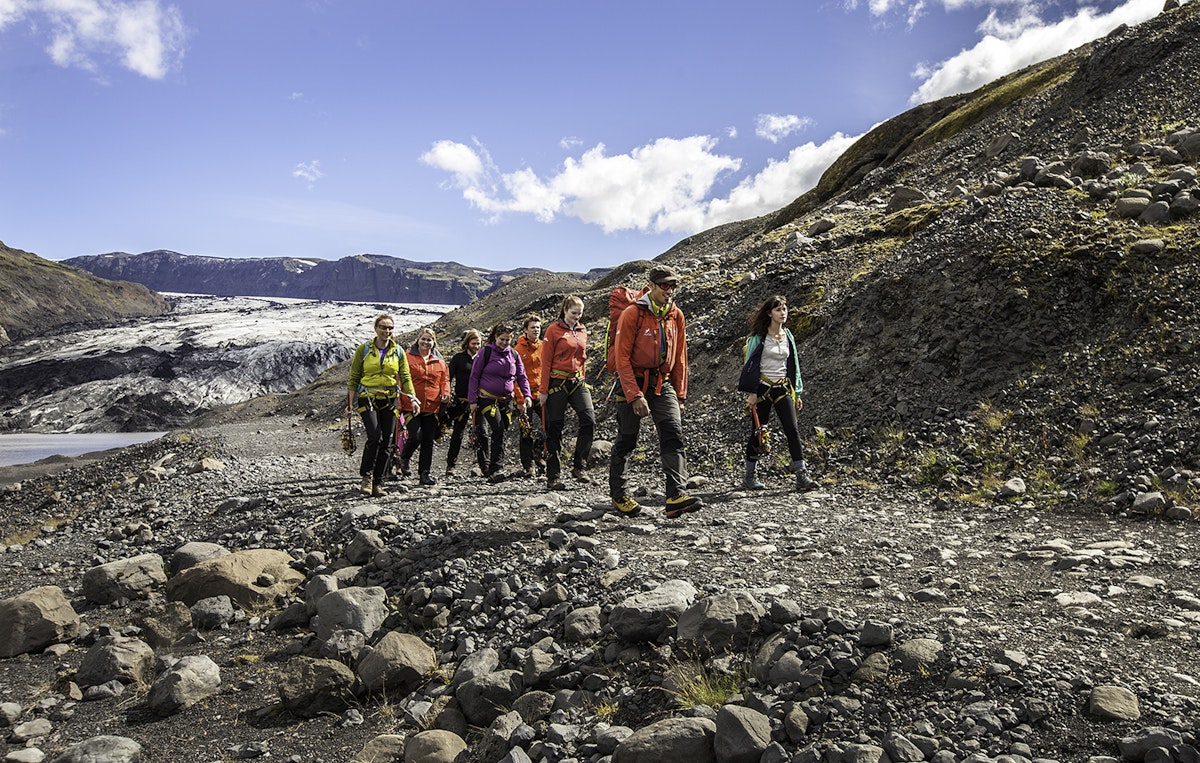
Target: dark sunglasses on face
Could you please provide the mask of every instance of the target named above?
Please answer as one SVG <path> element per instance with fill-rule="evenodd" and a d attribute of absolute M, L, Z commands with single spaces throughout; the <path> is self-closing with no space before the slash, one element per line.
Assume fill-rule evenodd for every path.
<path fill-rule="evenodd" d="M 394 327 L 390 325 L 377 325 L 376 328 L 377 330 L 392 331 Z"/>
<path fill-rule="evenodd" d="M 678 284 L 674 282 L 660 282 L 656 284 L 661 290 L 666 291 L 673 291 L 677 288 Z"/>

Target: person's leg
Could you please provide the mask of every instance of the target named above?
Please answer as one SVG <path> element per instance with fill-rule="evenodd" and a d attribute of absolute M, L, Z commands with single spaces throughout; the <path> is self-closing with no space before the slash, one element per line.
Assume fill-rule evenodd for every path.
<path fill-rule="evenodd" d="M 745 474 L 743 486 L 750 489 L 763 489 L 766 487 L 757 476 L 757 463 L 761 454 L 759 450 L 760 445 L 754 416 L 748 414 L 748 436 L 745 451 Z M 769 388 L 765 385 L 760 385 L 758 401 L 755 405 L 759 426 L 766 427 L 772 406 L 770 401 L 762 397 L 763 392 Z"/>
<path fill-rule="evenodd" d="M 552 383 L 549 397 L 543 408 L 546 417 L 547 435 L 547 464 L 546 469 L 547 483 L 552 484 L 557 481 L 561 471 L 561 445 L 567 402 L 567 395 L 560 385 Z"/>
<path fill-rule="evenodd" d="M 477 462 L 481 473 L 485 478 L 489 473 L 488 455 L 490 451 L 490 426 L 488 422 L 488 417 L 483 414 L 481 406 L 477 411 L 474 424 L 475 434 L 475 446 Z"/>
<path fill-rule="evenodd" d="M 573 458 L 573 475 L 578 479 L 586 468 L 594 438 L 595 422 L 595 416 L 591 396 L 586 384 L 580 381 L 568 397 L 568 402 L 575 411 L 578 418 L 578 428 Z"/>
<path fill-rule="evenodd" d="M 446 469 L 447 474 L 453 471 L 460 452 L 464 433 L 468 419 L 467 415 L 463 414 L 459 414 L 454 418 L 452 431 L 447 450 Z"/>
<path fill-rule="evenodd" d="M 675 391 L 668 382 L 663 382 L 661 394 L 651 394 L 646 397 L 650 408 L 651 416 L 657 430 L 660 444 L 661 461 L 666 483 L 666 497 L 670 499 L 680 495 L 688 477 L 682 427 L 681 416 Z"/>
<path fill-rule="evenodd" d="M 373 481 L 376 489 L 382 485 L 384 473 L 388 465 L 390 438 L 395 435 L 394 427 L 396 423 L 396 412 L 390 400 L 379 400 L 376 406 L 376 413 L 379 421 L 380 437 L 380 442 L 377 448 L 373 472 Z"/>
<path fill-rule="evenodd" d="M 793 398 L 789 395 L 785 395 L 776 403 L 775 408 L 788 443 L 791 459 L 791 468 L 795 475 L 795 489 L 799 491 L 807 491 L 818 487 L 818 483 L 811 478 L 804 456 L 799 434 L 798 419 Z"/>
<path fill-rule="evenodd" d="M 372 474 L 375 461 L 375 456 L 381 439 L 378 418 L 374 409 L 369 400 L 363 399 L 366 406 L 360 413 L 365 432 L 365 440 L 361 459 L 359 473 L 362 478 Z"/>
<path fill-rule="evenodd" d="M 628 458 L 636 447 L 640 429 L 641 419 L 633 412 L 632 405 L 625 401 L 616 401 L 616 415 L 618 431 L 610 456 L 609 473 L 609 487 L 610 497 L 615 501 L 628 496 L 626 471 Z"/>
<path fill-rule="evenodd" d="M 421 420 L 420 426 L 418 466 L 418 474 L 427 479 L 431 476 L 434 446 L 438 430 L 438 421 L 435 412 L 417 417 Z"/>

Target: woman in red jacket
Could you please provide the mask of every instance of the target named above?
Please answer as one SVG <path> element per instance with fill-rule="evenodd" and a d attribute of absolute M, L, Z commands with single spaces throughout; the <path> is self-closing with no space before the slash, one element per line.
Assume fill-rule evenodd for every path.
<path fill-rule="evenodd" d="M 578 296 L 569 295 L 562 302 L 559 319 L 548 327 L 541 348 L 541 376 L 538 390 L 547 429 L 547 489 L 562 490 L 567 486 L 558 478 L 561 470 L 560 453 L 567 405 L 575 410 L 578 420 L 578 431 L 574 449 L 572 475 L 577 481 L 588 483 L 592 481 L 584 472 L 592 444 L 595 424 L 594 410 L 588 386 L 583 378 L 586 370 L 587 330 L 581 321 L 583 302 Z"/>
<path fill-rule="evenodd" d="M 431 474 L 434 443 L 439 433 L 438 412 L 440 406 L 450 400 L 450 383 L 447 363 L 437 349 L 435 331 L 426 327 L 420 333 L 416 342 L 406 353 L 413 384 L 420 403 L 419 413 L 413 414 L 408 411 L 407 438 L 401 457 L 402 473 L 407 477 L 410 473 L 410 459 L 413 452 L 419 448 L 418 467 L 420 485 L 435 485 L 436 481 Z"/>

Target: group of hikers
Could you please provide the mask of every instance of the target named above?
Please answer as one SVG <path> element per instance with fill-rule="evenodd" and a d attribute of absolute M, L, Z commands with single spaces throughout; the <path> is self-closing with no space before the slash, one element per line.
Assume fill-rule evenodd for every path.
<path fill-rule="evenodd" d="M 375 337 L 355 350 L 351 364 L 345 413 L 358 412 L 367 435 L 359 470 L 363 494 L 386 496 L 383 484 L 390 460 L 398 457 L 402 476 L 411 477 L 411 457 L 418 453 L 417 472 L 420 485 L 438 484 L 432 473 L 434 442 L 449 430 L 445 477 L 452 476 L 468 426 L 480 473 L 492 484 L 510 477 L 503 471 L 505 434 L 515 421 L 520 428 L 519 457 L 524 478 L 544 474 L 547 490 L 564 490 L 561 458 L 563 433 L 568 407 L 577 415 L 577 432 L 569 475 L 580 484 L 593 482 L 586 470 L 595 430 L 595 416 L 589 385 L 585 382 L 588 332 L 581 320 L 584 304 L 577 295 L 564 298 L 558 316 L 543 332 L 541 318 L 530 315 L 519 329 L 504 321 L 493 326 L 486 339 L 476 330 L 465 331 L 459 351 L 447 362 L 439 351 L 434 329 L 423 328 L 411 348 L 402 350 L 392 335 L 395 325 L 391 315 L 378 315 L 374 322 Z M 701 509 L 701 500 L 684 492 L 688 476 L 681 414 L 687 397 L 688 366 L 684 315 L 674 301 L 680 275 L 670 266 L 656 266 L 648 272 L 648 283 L 611 316 L 607 367 L 614 373 L 617 433 L 609 459 L 608 490 L 615 510 L 625 516 L 637 516 L 643 507 L 630 495 L 626 466 L 637 445 L 643 418 L 650 417 L 657 431 L 665 486 L 665 516 L 670 519 Z M 785 297 L 775 294 L 754 311 L 737 390 L 748 394 L 744 488 L 765 489 L 756 469 L 767 449 L 765 428 L 773 411 L 786 438 L 797 491 L 815 488 L 804 458 L 797 417 L 803 388 L 796 340 L 785 325 L 789 313 Z"/>

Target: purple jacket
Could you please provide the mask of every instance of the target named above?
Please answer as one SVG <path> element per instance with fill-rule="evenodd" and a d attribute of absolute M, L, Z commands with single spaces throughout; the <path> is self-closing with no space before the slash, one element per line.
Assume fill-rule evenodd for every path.
<path fill-rule="evenodd" d="M 470 374 L 468 389 L 468 404 L 478 404 L 481 390 L 495 397 L 502 398 L 513 397 L 514 377 L 525 399 L 530 399 L 530 389 L 521 359 L 511 346 L 502 350 L 494 344 L 487 344 L 478 352 L 473 361 Z M 486 368 L 484 364 L 486 358 Z"/>

